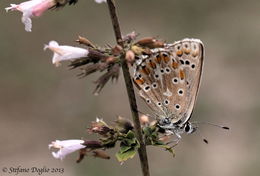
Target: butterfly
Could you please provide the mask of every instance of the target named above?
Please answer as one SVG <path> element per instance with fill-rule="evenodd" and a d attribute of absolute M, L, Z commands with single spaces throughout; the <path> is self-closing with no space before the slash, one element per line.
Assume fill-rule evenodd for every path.
<path fill-rule="evenodd" d="M 193 111 L 198 94 L 203 69 L 204 57 L 204 44 L 198 39 L 189 39 L 187 38 L 171 44 L 165 44 L 164 47 L 151 49 L 150 54 L 141 54 L 136 61 L 134 65 L 134 69 L 133 80 L 139 91 L 140 96 L 152 110 L 156 115 L 158 127 L 164 130 L 168 134 L 175 134 L 179 140 L 182 133 L 192 133 L 198 128 L 189 122 Z"/>

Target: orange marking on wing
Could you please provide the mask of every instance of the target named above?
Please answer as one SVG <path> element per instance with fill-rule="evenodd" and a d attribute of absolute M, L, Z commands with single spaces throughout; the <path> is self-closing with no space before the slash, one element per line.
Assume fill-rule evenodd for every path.
<path fill-rule="evenodd" d="M 186 55 L 190 54 L 191 50 L 189 49 L 184 48 L 183 50 L 185 54 L 188 54 Z"/>
<path fill-rule="evenodd" d="M 178 57 L 182 56 L 183 52 L 182 50 L 179 50 L 176 52 L 177 56 L 180 56 Z"/>
<path fill-rule="evenodd" d="M 170 59 L 169 56 L 164 56 L 163 59 L 165 63 L 168 63 Z"/>
<path fill-rule="evenodd" d="M 177 69 L 179 65 L 177 62 L 173 61 L 172 63 L 172 67 L 175 69 Z"/>
<path fill-rule="evenodd" d="M 150 73 L 150 69 L 146 67 L 143 67 L 141 70 L 144 74 L 149 75 Z"/>
<path fill-rule="evenodd" d="M 154 62 L 150 61 L 149 64 L 149 66 L 153 69 L 157 68 L 156 67 L 156 64 Z"/>
<path fill-rule="evenodd" d="M 192 52 L 192 56 L 194 57 L 198 56 L 199 53 L 197 52 Z"/>
<path fill-rule="evenodd" d="M 144 79 L 140 78 L 136 78 L 138 79 L 135 79 L 135 82 L 139 85 L 145 84 L 143 83 L 145 82 Z"/>
<path fill-rule="evenodd" d="M 160 64 L 162 59 L 161 55 L 160 55 L 156 56 L 156 57 L 155 61 L 159 64 Z"/>
<path fill-rule="evenodd" d="M 185 74 L 183 70 L 180 70 L 179 75 L 181 80 L 183 80 L 185 76 Z"/>

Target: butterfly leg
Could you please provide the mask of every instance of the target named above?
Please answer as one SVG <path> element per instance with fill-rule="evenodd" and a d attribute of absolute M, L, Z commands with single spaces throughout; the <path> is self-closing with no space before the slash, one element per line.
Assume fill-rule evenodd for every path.
<path fill-rule="evenodd" d="M 173 148 L 178 145 L 178 144 L 180 140 L 180 138 L 177 138 L 175 141 L 175 143 L 169 147 Z"/>
<path fill-rule="evenodd" d="M 177 146 L 181 139 L 181 137 L 178 133 L 178 136 L 176 133 L 177 138 L 166 143 L 166 145 L 172 144 L 171 147 L 171 148 L 175 148 L 173 147 Z"/>

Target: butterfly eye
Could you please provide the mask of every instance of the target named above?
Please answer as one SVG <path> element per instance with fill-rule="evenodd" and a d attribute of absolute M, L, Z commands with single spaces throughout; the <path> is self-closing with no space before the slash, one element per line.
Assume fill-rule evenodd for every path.
<path fill-rule="evenodd" d="M 189 124 L 188 123 L 185 127 L 185 132 L 189 132 L 190 130 L 191 129 Z"/>

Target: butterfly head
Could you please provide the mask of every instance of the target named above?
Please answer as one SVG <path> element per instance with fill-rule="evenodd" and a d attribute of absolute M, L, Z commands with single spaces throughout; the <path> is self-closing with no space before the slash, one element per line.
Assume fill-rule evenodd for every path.
<path fill-rule="evenodd" d="M 193 125 L 193 124 L 188 121 L 186 124 L 185 122 L 184 129 L 187 134 L 190 134 L 196 131 L 198 127 Z"/>
<path fill-rule="evenodd" d="M 184 123 L 183 124 L 181 120 L 175 123 L 172 122 L 171 118 L 169 118 L 165 117 L 167 118 L 163 118 L 159 120 L 158 121 L 158 127 L 164 130 L 166 132 L 164 133 L 174 134 L 180 137 L 181 134 L 185 133 L 190 134 L 196 131 L 198 127 L 197 126 L 193 124 L 188 121 Z"/>

